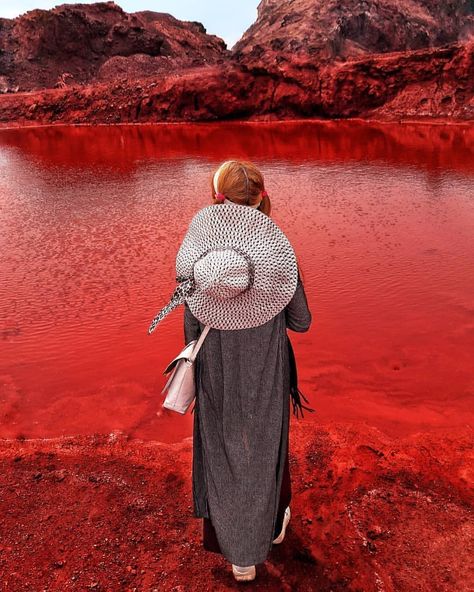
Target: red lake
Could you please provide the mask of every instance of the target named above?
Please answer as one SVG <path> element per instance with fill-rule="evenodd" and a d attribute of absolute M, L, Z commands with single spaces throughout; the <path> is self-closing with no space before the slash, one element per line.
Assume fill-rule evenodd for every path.
<path fill-rule="evenodd" d="M 210 177 L 219 163 L 232 157 L 253 160 L 263 171 L 273 207 L 272 216 L 289 237 L 300 261 L 314 324 L 306 334 L 290 333 L 298 362 L 300 387 L 316 410 L 310 420 L 364 422 L 394 435 L 474 425 L 474 128 L 467 126 L 306 121 L 277 123 L 238 123 L 76 127 L 70 126 L 0 130 L 0 437 L 48 437 L 120 430 L 139 438 L 174 442 L 192 434 L 192 417 L 161 411 L 163 369 L 184 344 L 182 307 L 170 314 L 150 337 L 146 331 L 156 312 L 167 302 L 175 286 L 174 257 L 194 212 L 210 203 Z"/>

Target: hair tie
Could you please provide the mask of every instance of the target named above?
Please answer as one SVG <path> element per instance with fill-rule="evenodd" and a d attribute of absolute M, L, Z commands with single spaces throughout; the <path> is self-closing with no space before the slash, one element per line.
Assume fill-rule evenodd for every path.
<path fill-rule="evenodd" d="M 265 190 L 263 190 L 262 193 L 262 198 L 264 198 L 268 197 L 268 192 Z"/>
<path fill-rule="evenodd" d="M 215 198 L 218 203 L 223 203 L 225 199 L 225 195 L 223 193 L 219 192 L 215 194 Z"/>

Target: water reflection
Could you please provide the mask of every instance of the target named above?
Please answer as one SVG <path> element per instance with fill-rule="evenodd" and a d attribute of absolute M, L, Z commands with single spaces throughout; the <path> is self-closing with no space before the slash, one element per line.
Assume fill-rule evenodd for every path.
<path fill-rule="evenodd" d="M 44 436 L 121 429 L 143 438 L 176 440 L 191 433 L 191 417 L 177 418 L 167 412 L 158 417 L 163 368 L 183 343 L 182 311 L 175 311 L 150 338 L 146 333 L 148 323 L 174 288 L 174 256 L 193 212 L 207 203 L 212 169 L 227 157 L 250 158 L 262 167 L 274 205 L 274 216 L 294 244 L 301 261 L 315 323 L 309 334 L 293 335 L 303 389 L 318 410 L 317 419 L 361 420 L 396 433 L 472 422 L 472 356 L 474 352 L 473 271 L 469 255 L 473 252 L 474 132 L 465 126 L 372 125 L 355 122 L 285 124 L 215 124 L 30 128 L 0 131 L 0 308 L 2 316 L 0 374 L 0 436 Z"/>
<path fill-rule="evenodd" d="M 474 157 L 474 128 L 470 125 L 377 124 L 354 121 L 324 122 L 307 122 L 302 123 L 284 122 L 274 123 L 178 124 L 158 125 L 148 124 L 112 126 L 54 126 L 43 128 L 9 129 L 0 130 L 1 144 L 20 149 L 22 155 L 39 161 L 47 166 L 58 165 L 73 168 L 92 167 L 106 167 L 122 173 L 128 171 L 133 172 L 138 162 L 147 160 L 222 159 L 224 154 L 268 161 L 280 160 L 300 164 L 304 162 L 385 162 L 391 165 L 407 165 L 429 170 L 451 170 L 472 172 Z"/>

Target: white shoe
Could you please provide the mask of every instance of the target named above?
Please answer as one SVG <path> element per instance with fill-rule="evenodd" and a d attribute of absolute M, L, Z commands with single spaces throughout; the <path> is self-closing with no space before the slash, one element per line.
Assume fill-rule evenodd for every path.
<path fill-rule="evenodd" d="M 232 564 L 232 569 L 234 577 L 237 581 L 250 581 L 255 579 L 256 574 L 256 570 L 255 565 L 246 567 L 243 567 Z"/>
<path fill-rule="evenodd" d="M 291 513 L 289 505 L 285 511 L 283 520 L 282 529 L 280 534 L 275 540 L 274 538 L 273 544 L 280 544 L 284 539 L 286 531 L 287 526 L 291 517 Z"/>

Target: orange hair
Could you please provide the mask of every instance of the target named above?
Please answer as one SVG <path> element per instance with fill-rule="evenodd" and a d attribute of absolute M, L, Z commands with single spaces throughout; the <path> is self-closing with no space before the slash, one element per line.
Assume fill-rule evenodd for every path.
<path fill-rule="evenodd" d="M 238 204 L 251 206 L 257 203 L 262 199 L 260 206 L 256 209 L 270 217 L 271 207 L 271 203 L 268 195 L 261 197 L 261 192 L 265 190 L 263 173 L 252 163 L 248 161 L 231 160 L 221 164 L 217 185 L 218 192 L 224 194 L 227 199 Z M 213 203 L 220 203 L 216 198 L 216 193 L 214 185 L 214 176 L 218 169 L 213 174 L 210 181 Z M 299 263 L 297 261 L 298 271 L 302 282 L 304 282 L 303 272 Z"/>
<path fill-rule="evenodd" d="M 253 163 L 247 161 L 231 160 L 221 165 L 218 181 L 218 192 L 224 194 L 227 199 L 239 204 L 252 206 L 258 203 L 262 199 L 261 203 L 258 210 L 269 216 L 271 209 L 270 199 L 267 195 L 262 198 L 261 193 L 265 190 L 263 174 Z M 211 178 L 211 186 L 212 198 L 214 203 L 219 203 L 216 199 L 216 193 L 213 181 L 216 170 Z"/>

